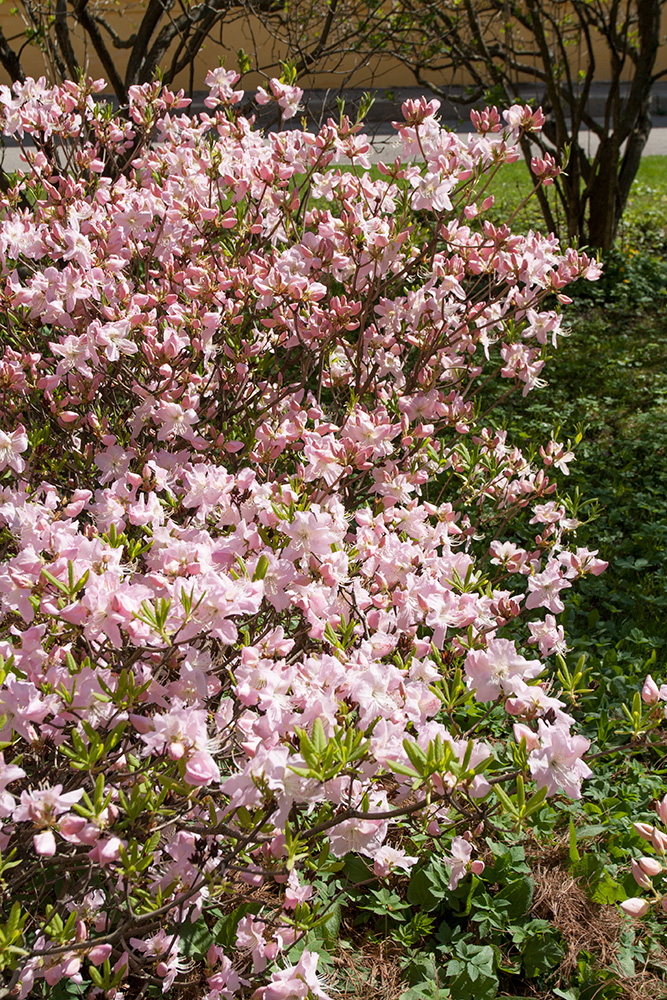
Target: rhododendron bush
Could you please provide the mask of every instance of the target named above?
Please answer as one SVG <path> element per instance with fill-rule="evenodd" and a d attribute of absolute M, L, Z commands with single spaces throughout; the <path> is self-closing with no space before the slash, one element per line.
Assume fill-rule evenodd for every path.
<path fill-rule="evenodd" d="M 329 995 L 308 936 L 332 915 L 318 880 L 360 855 L 375 886 L 435 852 L 447 867 L 450 889 L 485 866 L 480 853 L 503 824 L 523 824 L 552 796 L 580 797 L 588 746 L 559 696 L 554 666 L 567 650 L 562 624 L 563 592 L 606 564 L 576 543 L 577 518 L 556 489 L 574 456 L 561 441 L 543 441 L 523 453 L 493 423 L 492 406 L 508 392 L 534 390 L 561 328 L 560 309 L 571 281 L 599 276 L 596 262 L 541 235 L 517 236 L 486 221 L 488 176 L 517 157 L 521 135 L 541 127 L 542 113 L 519 107 L 474 116 L 475 133 L 464 138 L 439 128 L 436 102 L 407 102 L 399 132 L 405 159 L 369 172 L 369 144 L 358 123 L 329 121 L 317 135 L 297 130 L 264 135 L 237 112 L 236 75 L 216 69 L 205 114 L 187 118 L 184 98 L 153 87 L 132 88 L 129 112 L 115 114 L 92 97 L 101 85 L 88 81 L 48 90 L 42 80 L 0 89 L 3 132 L 25 144 L 26 169 L 1 196 L 2 348 L 0 376 L 1 686 L 0 838 L 4 913 L 0 949 L 9 995 L 23 996 L 66 978 L 106 997 L 175 990 L 196 955 L 201 997 L 305 998 Z M 276 82 L 259 96 L 289 116 L 299 103 L 297 89 Z M 543 160 L 535 166 L 546 185 L 558 168 Z"/>

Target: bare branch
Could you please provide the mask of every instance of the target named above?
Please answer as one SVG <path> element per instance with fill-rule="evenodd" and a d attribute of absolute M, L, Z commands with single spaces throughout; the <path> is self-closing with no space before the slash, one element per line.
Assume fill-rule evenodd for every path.
<path fill-rule="evenodd" d="M 0 26 L 0 62 L 13 81 L 25 82 L 25 75 L 18 56 L 10 46 Z"/>

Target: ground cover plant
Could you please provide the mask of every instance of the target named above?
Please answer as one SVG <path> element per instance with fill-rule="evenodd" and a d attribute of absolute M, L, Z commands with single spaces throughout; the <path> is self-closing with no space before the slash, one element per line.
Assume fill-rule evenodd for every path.
<path fill-rule="evenodd" d="M 314 135 L 295 130 L 264 136 L 236 111 L 235 73 L 210 73 L 209 114 L 188 118 L 183 97 L 148 85 L 131 89 L 128 113 L 115 115 L 92 98 L 100 86 L 89 81 L 51 89 L 34 80 L 0 91 L 0 118 L 5 134 L 37 141 L 25 176 L 16 176 L 0 202 L 3 330 L 0 471 L 2 660 L 0 946 L 6 996 L 160 996 L 285 1000 L 344 995 L 475 998 L 549 991 L 568 1000 L 654 989 L 662 908 L 661 857 L 667 844 L 660 738 L 667 687 L 608 662 L 593 690 L 564 627 L 565 597 L 604 577 L 589 508 L 567 488 L 573 449 L 557 434 L 516 444 L 508 400 L 539 388 L 562 329 L 561 307 L 601 274 L 598 263 L 545 237 L 490 222 L 492 176 L 516 159 L 521 135 L 541 127 L 541 112 L 519 107 L 475 114 L 470 138 L 440 129 L 436 102 L 407 102 L 399 129 L 406 155 L 421 153 L 422 165 L 396 161 L 371 179 L 361 127 L 341 116 Z M 289 115 L 298 108 L 299 90 L 275 79 L 258 97 Z M 642 942 L 631 920 L 646 911 L 656 934 Z M 547 188 L 557 167 L 547 158 L 532 165 Z"/>

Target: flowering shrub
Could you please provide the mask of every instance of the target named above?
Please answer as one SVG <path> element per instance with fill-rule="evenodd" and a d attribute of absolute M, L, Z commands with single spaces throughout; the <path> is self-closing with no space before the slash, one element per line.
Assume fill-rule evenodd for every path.
<path fill-rule="evenodd" d="M 446 866 L 449 889 L 485 868 L 479 851 L 501 823 L 524 825 L 552 795 L 580 796 L 588 745 L 554 691 L 550 660 L 565 651 L 562 593 L 606 564 L 570 540 L 579 522 L 556 492 L 553 470 L 566 474 L 573 454 L 556 440 L 525 456 L 488 417 L 503 394 L 534 389 L 559 332 L 568 283 L 600 273 L 594 261 L 534 232 L 522 237 L 484 221 L 488 175 L 517 157 L 521 134 L 541 127 L 542 114 L 523 107 L 478 116 L 477 133 L 463 139 L 438 127 L 436 102 L 407 102 L 399 131 L 406 153 L 424 159 L 379 166 L 379 180 L 369 174 L 368 139 L 345 117 L 313 134 L 292 130 L 265 136 L 235 112 L 237 75 L 218 70 L 209 74 L 208 112 L 192 119 L 180 113 L 188 101 L 156 86 L 131 87 L 128 114 L 116 115 L 92 98 L 101 85 L 88 81 L 52 89 L 32 80 L 0 90 L 3 133 L 36 142 L 1 203 L 3 347 L 0 372 L 1 677 L 0 842 L 5 915 L 0 930 L 0 956 L 12 996 L 68 979 L 101 996 L 135 995 L 143 986 L 168 992 L 192 955 L 200 962 L 200 997 L 268 1000 L 327 996 L 308 937 L 332 917 L 332 901 L 317 891 L 318 879 L 342 869 L 352 853 L 369 859 L 371 882 L 408 871 L 435 851 Z M 285 117 L 298 107 L 298 89 L 274 82 L 259 100 L 276 100 Z"/>

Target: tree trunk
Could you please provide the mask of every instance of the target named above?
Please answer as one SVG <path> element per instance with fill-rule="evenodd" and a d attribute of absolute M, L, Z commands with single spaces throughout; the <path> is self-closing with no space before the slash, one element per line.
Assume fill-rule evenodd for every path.
<path fill-rule="evenodd" d="M 604 250 L 610 249 L 613 244 L 618 225 L 618 177 L 620 157 L 620 146 L 615 132 L 602 141 L 594 162 L 594 178 L 590 192 L 588 206 L 588 242 L 591 246 Z"/>
<path fill-rule="evenodd" d="M 19 58 L 10 46 L 0 26 L 0 62 L 10 76 L 13 81 L 25 82 L 25 74 L 21 65 Z"/>

